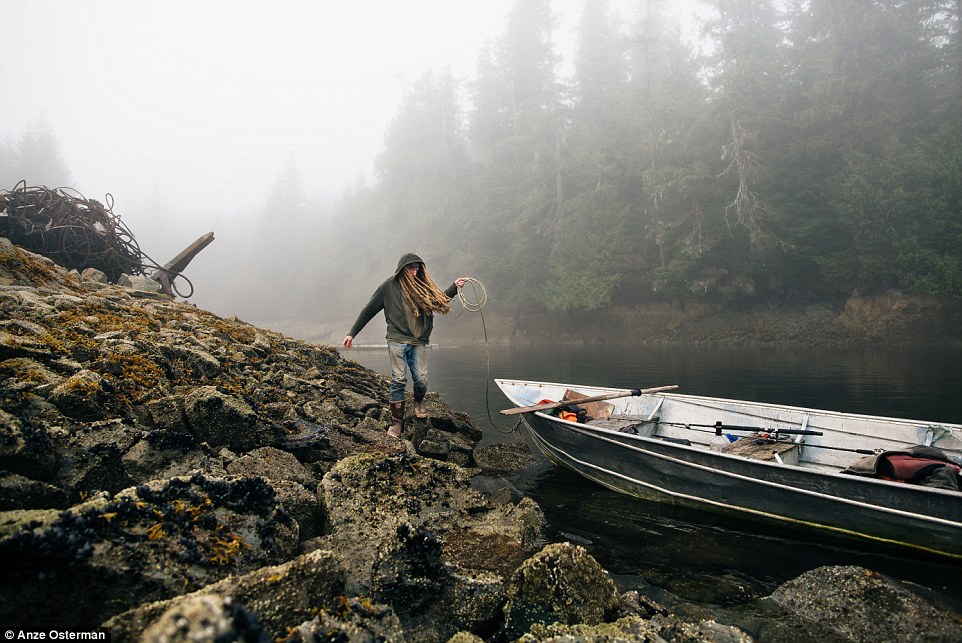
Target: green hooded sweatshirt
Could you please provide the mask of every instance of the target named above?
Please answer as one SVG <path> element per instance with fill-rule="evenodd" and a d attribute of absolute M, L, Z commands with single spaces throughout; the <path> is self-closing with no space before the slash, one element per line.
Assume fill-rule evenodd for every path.
<path fill-rule="evenodd" d="M 417 335 L 412 321 L 414 317 L 407 307 L 399 282 L 399 277 L 405 266 L 414 263 L 424 263 L 420 257 L 413 253 L 407 253 L 400 258 L 394 275 L 383 282 L 376 290 L 358 316 L 348 335 L 355 337 L 376 314 L 383 310 L 387 326 L 386 341 L 422 345 L 427 345 L 433 328 L 433 314 L 422 314 L 423 323 Z M 457 292 L 457 285 L 453 283 L 444 292 L 449 298 L 453 298 Z"/>

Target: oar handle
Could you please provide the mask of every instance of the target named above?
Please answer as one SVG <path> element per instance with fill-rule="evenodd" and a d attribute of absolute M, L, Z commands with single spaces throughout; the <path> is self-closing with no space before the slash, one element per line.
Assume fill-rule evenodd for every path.
<path fill-rule="evenodd" d="M 644 389 L 632 389 L 627 392 L 620 392 L 597 395 L 574 400 L 564 400 L 557 402 L 550 402 L 523 407 L 517 407 L 501 410 L 500 413 L 504 415 L 510 415 L 558 408 L 562 406 L 621 398 L 676 389 L 679 385 L 669 385 Z"/>

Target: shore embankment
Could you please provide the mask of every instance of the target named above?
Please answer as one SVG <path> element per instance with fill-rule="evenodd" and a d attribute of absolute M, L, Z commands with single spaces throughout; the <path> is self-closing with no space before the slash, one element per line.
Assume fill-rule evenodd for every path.
<path fill-rule="evenodd" d="M 458 308 L 436 327 L 431 341 L 438 345 L 462 345 L 486 342 L 492 345 L 550 344 L 554 345 L 607 343 L 615 345 L 706 345 L 729 346 L 752 345 L 812 346 L 904 345 L 921 344 L 962 345 L 962 301 L 891 291 L 871 296 L 853 296 L 843 301 L 806 304 L 773 303 L 744 305 L 698 302 L 664 302 L 615 307 L 583 314 L 556 313 L 536 308 L 514 310 L 491 299 L 481 312 L 483 326 L 476 312 L 463 312 Z M 307 341 L 337 345 L 354 319 L 348 319 L 320 324 L 315 320 L 279 318 L 259 320 L 261 324 Z M 369 329 L 360 340 L 372 343 L 381 343 L 381 335 Z"/>

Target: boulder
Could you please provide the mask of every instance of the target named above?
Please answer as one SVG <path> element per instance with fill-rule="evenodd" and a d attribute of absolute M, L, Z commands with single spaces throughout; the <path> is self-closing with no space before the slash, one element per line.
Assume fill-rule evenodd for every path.
<path fill-rule="evenodd" d="M 105 494 L 63 512 L 19 514 L 0 539 L 0 563 L 7 572 L 5 584 L 18 590 L 6 593 L 0 604 L 0 620 L 6 623 L 32 624 L 43 623 L 50 627 L 94 627 L 108 617 L 146 601 L 165 599 L 231 575 L 290 559 L 297 543 L 296 524 L 280 509 L 273 490 L 260 478 L 218 479 L 197 475 L 140 485 L 113 496 Z"/>
<path fill-rule="evenodd" d="M 636 615 L 628 615 L 612 622 L 592 625 L 584 624 L 568 624 L 554 623 L 549 625 L 535 624 L 530 631 L 516 640 L 520 643 L 536 643 L 547 641 L 669 641 L 675 643 L 750 643 L 754 640 L 738 628 L 717 623 L 711 620 L 704 620 L 697 623 L 689 623 L 672 616 L 657 615 L 648 620 Z"/>
<path fill-rule="evenodd" d="M 474 451 L 474 462 L 485 472 L 517 472 L 522 471 L 535 465 L 539 462 L 524 442 L 515 442 L 513 443 L 498 443 L 479 448 Z"/>
<path fill-rule="evenodd" d="M 341 596 L 335 606 L 323 609 L 311 620 L 289 630 L 284 640 L 294 643 L 314 643 L 318 641 L 357 641 L 361 642 L 400 641 L 411 641 L 404 631 L 397 617 L 389 606 L 375 604 L 365 597 L 346 598 Z"/>
<path fill-rule="evenodd" d="M 957 612 L 939 606 L 911 586 L 867 569 L 855 566 L 829 566 L 811 570 L 777 588 L 768 598 L 797 619 L 813 627 L 813 631 L 831 633 L 848 641 L 865 642 L 884 640 L 901 641 L 962 641 L 962 623 Z"/>
<path fill-rule="evenodd" d="M 272 435 L 269 429 L 259 422 L 256 412 L 244 401 L 233 396 L 223 393 L 213 386 L 204 386 L 193 389 L 185 398 L 185 414 L 191 431 L 196 438 L 213 446 L 225 446 L 233 450 L 245 451 L 270 442 Z"/>
<path fill-rule="evenodd" d="M 69 506 L 69 498 L 67 493 L 58 487 L 11 472 L 0 472 L 0 512 L 18 509 L 32 509 L 55 508 L 64 509 Z"/>
<path fill-rule="evenodd" d="M 549 625 L 553 623 L 595 625 L 604 621 L 606 616 L 618 607 L 619 599 L 616 587 L 605 571 L 584 548 L 569 543 L 550 544 L 523 563 L 512 576 L 507 587 L 507 600 L 504 610 L 507 635 L 512 640 L 526 633 L 535 625 Z"/>
<path fill-rule="evenodd" d="M 196 595 L 169 609 L 155 622 L 146 629 L 140 639 L 141 643 L 185 643 L 201 641 L 244 641 L 248 643 L 270 643 L 270 639 L 258 623 L 256 618 L 240 603 L 229 597 L 214 595 Z"/>
<path fill-rule="evenodd" d="M 187 594 L 166 600 L 146 603 L 108 619 L 102 625 L 111 631 L 114 643 L 139 641 L 140 633 L 150 628 L 167 613 L 203 596 L 229 597 L 249 611 L 272 640 L 278 640 L 286 637 L 290 629 L 312 618 L 319 607 L 335 607 L 342 602 L 344 582 L 343 560 L 332 552 L 319 550 L 296 557 L 280 565 L 264 567 L 240 576 L 231 576 Z"/>
<path fill-rule="evenodd" d="M 106 417 L 106 411 L 105 406 L 114 390 L 113 386 L 98 373 L 85 369 L 69 377 L 55 388 L 51 393 L 48 399 L 65 415 L 72 418 L 82 420 L 91 420 Z"/>
<path fill-rule="evenodd" d="M 291 453 L 269 446 L 265 446 L 253 450 L 231 462 L 226 469 L 230 474 L 250 477 L 255 476 L 262 476 L 271 480 L 287 480 L 311 487 L 316 486 L 317 482 L 309 471 Z"/>

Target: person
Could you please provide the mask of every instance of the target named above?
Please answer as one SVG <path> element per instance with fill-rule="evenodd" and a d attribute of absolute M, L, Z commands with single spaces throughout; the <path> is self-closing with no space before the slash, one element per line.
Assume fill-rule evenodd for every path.
<path fill-rule="evenodd" d="M 413 385 L 416 418 L 428 417 L 424 399 L 427 390 L 427 368 L 425 350 L 431 335 L 435 313 L 445 314 L 451 311 L 450 301 L 468 279 L 463 277 L 458 278 L 445 290 L 440 290 L 426 270 L 423 260 L 413 252 L 401 256 L 393 276 L 388 278 L 378 287 L 360 313 L 342 343 L 345 348 L 350 349 L 356 336 L 377 313 L 383 310 L 387 328 L 386 336 L 391 366 L 390 397 L 391 423 L 387 432 L 395 438 L 400 438 L 404 423 L 406 375 L 410 371 Z"/>

